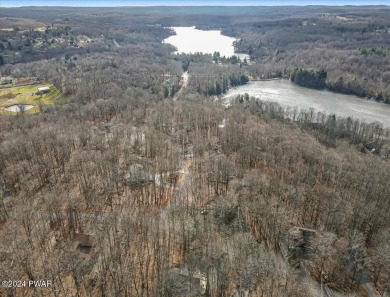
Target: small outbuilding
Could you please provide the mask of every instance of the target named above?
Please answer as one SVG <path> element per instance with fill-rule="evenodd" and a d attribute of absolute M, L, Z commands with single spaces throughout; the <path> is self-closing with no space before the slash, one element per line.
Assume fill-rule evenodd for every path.
<path fill-rule="evenodd" d="M 49 93 L 50 91 L 50 87 L 39 87 L 38 90 L 37 94 L 42 94 Z"/>
<path fill-rule="evenodd" d="M 92 247 L 94 244 L 94 239 L 92 234 L 82 233 L 76 232 L 74 238 L 75 241 L 79 243 L 80 246 L 85 247 Z"/>

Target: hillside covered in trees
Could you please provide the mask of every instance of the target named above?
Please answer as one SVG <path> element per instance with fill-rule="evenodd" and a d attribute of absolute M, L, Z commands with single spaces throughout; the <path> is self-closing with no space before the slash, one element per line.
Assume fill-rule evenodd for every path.
<path fill-rule="evenodd" d="M 324 59 L 310 60 L 317 55 L 335 55 L 335 61 L 352 51 L 359 57 L 348 73 L 356 73 L 359 85 L 361 68 L 368 63 L 373 67 L 364 87 L 387 91 L 384 83 L 388 71 L 378 72 L 375 64 L 386 68 L 387 56 L 354 52 L 355 41 L 337 44 L 337 37 L 329 36 L 329 49 L 310 50 L 306 60 L 293 58 L 299 51 L 305 55 L 317 41 L 312 39 L 280 45 L 280 53 L 270 54 L 277 43 L 272 32 L 293 17 L 283 8 L 267 8 L 259 15 L 250 15 L 246 9 L 216 8 L 193 8 L 193 14 L 178 8 L 163 8 L 149 13 L 138 9 L 92 9 L 23 8 L 1 10 L 2 21 L 18 30 L 6 31 L 2 37 L 4 64 L 0 68 L 1 75 L 19 79 L 34 77 L 51 84 L 63 95 L 51 105 L 43 105 L 37 113 L 0 114 L 0 280 L 20 280 L 18 284 L 7 282 L 0 287 L 0 296 L 279 296 L 283 297 L 320 296 L 321 287 L 328 296 L 367 296 L 378 293 L 384 296 L 390 289 L 390 132 L 376 123 L 363 123 L 356 119 L 339 117 L 312 110 L 292 110 L 245 95 L 234 98 L 228 108 L 218 96 L 234 85 L 245 84 L 249 76 L 266 77 L 287 73 L 299 84 L 306 77 L 315 77 L 311 83 L 320 88 L 336 77 L 335 67 L 321 67 Z M 212 63 L 212 55 L 171 55 L 175 48 L 161 41 L 173 32 L 166 26 L 188 23 L 214 28 L 225 21 L 225 30 L 235 36 L 242 35 L 242 49 L 252 47 L 256 30 L 262 31 L 265 16 L 282 19 L 260 39 L 268 42 L 267 55 L 260 56 L 264 45 L 252 49 L 253 65 Z M 346 8 L 308 8 L 292 8 L 295 18 L 321 17 L 332 18 L 334 24 L 345 21 Z M 366 21 L 376 19 L 375 28 L 383 21 L 388 8 L 354 9 L 351 19 L 357 14 Z M 51 280 L 49 287 L 23 285 L 27 281 Z M 362 38 L 371 44 L 375 29 L 370 25 Z M 184 70 L 189 72 L 188 82 L 182 77 Z M 348 70 L 342 66 L 339 75 Z"/>

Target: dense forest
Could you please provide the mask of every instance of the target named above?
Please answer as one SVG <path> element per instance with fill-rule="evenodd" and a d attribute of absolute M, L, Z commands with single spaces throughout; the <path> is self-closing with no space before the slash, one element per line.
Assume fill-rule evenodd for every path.
<path fill-rule="evenodd" d="M 388 45 L 388 39 L 376 30 L 387 30 L 389 10 L 383 7 L 351 8 L 289 7 L 263 9 L 201 8 L 186 9 L 162 8 L 148 12 L 139 9 L 81 9 L 37 8 L 1 9 L 1 20 L 10 30 L 2 30 L 2 76 L 21 80 L 29 76 L 53 84 L 63 95 L 51 105 L 45 105 L 36 113 L 0 114 L 0 280 L 20 280 L 17 284 L 6 282 L 0 288 L 0 296 L 279 296 L 284 297 L 323 296 L 386 296 L 390 290 L 390 130 L 377 123 L 367 123 L 317 111 L 284 108 L 276 103 L 259 100 L 244 94 L 232 99 L 228 108 L 219 95 L 236 85 L 245 84 L 249 77 L 289 76 L 298 84 L 319 88 L 334 86 L 334 90 L 354 93 L 350 78 L 356 75 L 355 84 L 367 92 L 381 92 L 384 101 L 388 97 L 389 54 L 376 54 L 370 49 Z M 254 63 L 246 65 L 230 60 L 215 64 L 217 55 L 172 55 L 175 49 L 161 40 L 174 33 L 167 26 L 182 24 L 201 25 L 208 28 L 222 28 L 231 36 L 241 36 L 240 51 L 258 45 L 249 52 Z M 320 17 L 340 28 L 340 37 L 330 34 L 325 38 L 299 40 L 298 34 L 276 38 L 293 19 L 304 28 L 303 20 L 311 17 L 310 25 Z M 337 17 L 360 19 L 356 35 L 345 30 L 351 23 Z M 23 284 L 42 280 L 52 281 L 48 288 Z M 188 72 L 188 83 L 183 79 L 183 72 Z M 336 63 L 345 58 L 344 65 Z"/>

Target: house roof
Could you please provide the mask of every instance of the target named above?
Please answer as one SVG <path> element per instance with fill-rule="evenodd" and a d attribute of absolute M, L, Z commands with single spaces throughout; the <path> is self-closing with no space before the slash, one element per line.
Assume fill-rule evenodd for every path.
<path fill-rule="evenodd" d="M 39 86 L 38 91 L 48 91 L 51 89 L 48 87 L 40 87 Z"/>
<path fill-rule="evenodd" d="M 82 233 L 80 233 L 76 232 L 75 234 L 74 241 L 78 242 L 82 247 L 92 247 L 94 244 L 94 239 L 92 234 Z"/>

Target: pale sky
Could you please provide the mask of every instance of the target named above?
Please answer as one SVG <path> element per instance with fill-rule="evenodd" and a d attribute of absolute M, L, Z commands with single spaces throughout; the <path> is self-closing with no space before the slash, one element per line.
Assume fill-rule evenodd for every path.
<path fill-rule="evenodd" d="M 113 0 L 109 1 L 105 0 L 60 0 L 62 1 L 54 0 L 0 0 L 0 6 L 3 7 L 39 6 L 62 6 L 85 7 L 102 7 L 125 6 L 215 6 L 270 6 L 293 5 L 331 5 L 335 6 L 342 5 L 390 5 L 390 0 L 321 0 L 317 1 L 309 0 L 249 0 L 245 1 L 235 0 L 197 0 L 153 0 L 149 1 L 131 0 Z"/>

